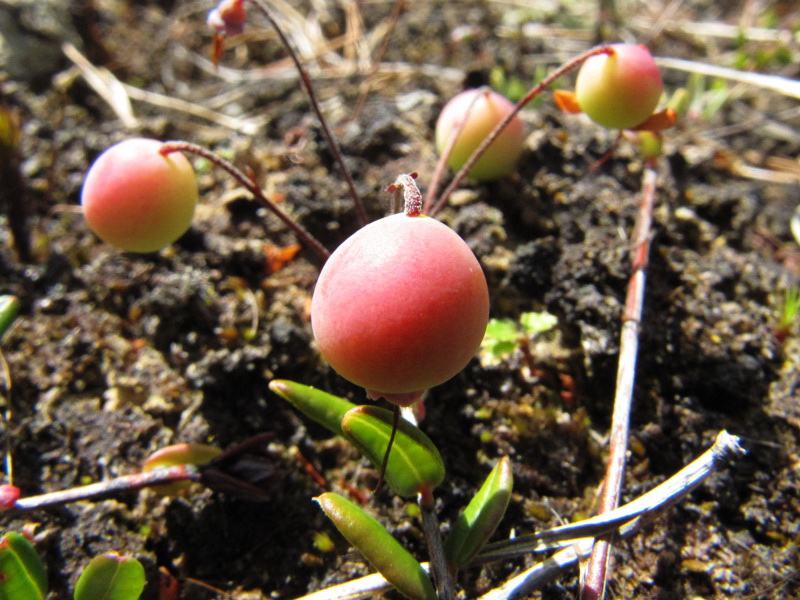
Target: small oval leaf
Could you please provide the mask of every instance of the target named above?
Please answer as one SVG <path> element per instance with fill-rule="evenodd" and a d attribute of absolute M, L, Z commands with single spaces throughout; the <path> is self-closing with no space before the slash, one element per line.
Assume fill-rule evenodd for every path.
<path fill-rule="evenodd" d="M 7 532 L 0 540 L 0 600 L 43 600 L 47 594 L 48 588 L 46 569 L 43 562 L 31 544 L 22 534 L 15 532 Z"/>
<path fill-rule="evenodd" d="M 19 311 L 19 301 L 17 297 L 12 295 L 0 295 L 0 337 L 2 337 L 14 322 Z"/>
<path fill-rule="evenodd" d="M 146 460 L 143 466 L 143 471 L 149 471 L 159 467 L 186 465 L 204 466 L 222 454 L 222 450 L 215 446 L 196 443 L 179 443 L 162 448 L 151 454 Z M 192 482 L 187 481 L 155 486 L 150 488 L 162 494 L 171 495 L 176 494 L 190 487 Z"/>
<path fill-rule="evenodd" d="M 343 398 L 324 392 L 313 387 L 286 380 L 274 380 L 268 385 L 271 390 L 292 404 L 295 408 L 308 417 L 327 428 L 335 434 L 342 435 L 341 421 L 346 412 L 357 406 Z"/>
<path fill-rule="evenodd" d="M 146 460 L 143 466 L 143 471 L 148 471 L 158 467 L 183 465 L 188 464 L 199 466 L 206 465 L 221 454 L 222 450 L 215 446 L 205 444 L 193 443 L 179 443 L 164 447 L 151 454 Z"/>
<path fill-rule="evenodd" d="M 421 491 L 430 491 L 441 483 L 445 475 L 445 467 L 438 450 L 428 436 L 417 427 L 404 419 L 400 419 L 397 432 L 390 452 L 384 476 L 387 483 L 401 497 L 413 497 Z M 392 431 L 393 415 L 391 411 L 373 405 L 362 405 L 348 411 L 342 420 L 342 429 L 345 437 L 350 441 L 380 470 Z"/>
<path fill-rule="evenodd" d="M 504 456 L 498 462 L 487 477 L 479 490 L 456 522 L 445 542 L 445 555 L 449 564 L 457 569 L 465 566 L 483 547 L 497 528 L 506 510 L 511 495 L 513 484 L 513 475 L 509 458 Z"/>
<path fill-rule="evenodd" d="M 371 565 L 392 585 L 405 596 L 414 600 L 435 600 L 437 596 L 432 582 L 418 561 L 375 519 L 352 502 L 337 494 L 327 491 L 315 499 L 343 536 L 358 549 Z"/>
<path fill-rule="evenodd" d="M 138 560 L 128 557 L 123 557 L 115 552 L 109 552 L 93 558 L 81 574 L 75 587 L 74 600 L 138 600 L 143 592 L 146 582 L 144 568 Z"/>

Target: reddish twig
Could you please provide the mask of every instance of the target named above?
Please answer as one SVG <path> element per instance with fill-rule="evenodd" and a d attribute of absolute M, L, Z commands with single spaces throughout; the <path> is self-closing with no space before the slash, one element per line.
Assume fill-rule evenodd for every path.
<path fill-rule="evenodd" d="M 178 151 L 195 154 L 209 160 L 216 166 L 226 171 L 244 187 L 248 190 L 255 199 L 279 218 L 285 224 L 295 232 L 302 242 L 315 251 L 325 261 L 330 255 L 329 251 L 309 232 L 265 196 L 259 186 L 233 164 L 202 146 L 184 141 L 169 141 L 164 143 L 160 151 L 164 155 Z"/>
<path fill-rule="evenodd" d="M 191 465 L 179 465 L 167 467 L 160 467 L 149 471 L 132 474 L 84 486 L 18 499 L 10 511 L 26 511 L 51 507 L 80 500 L 95 500 L 123 492 L 135 491 L 147 487 L 184 481 L 199 481 L 200 476 L 197 468 Z"/>
<path fill-rule="evenodd" d="M 331 151 L 340 168 L 355 206 L 359 221 L 362 226 L 367 224 L 369 220 L 363 201 L 357 191 L 351 174 L 345 163 L 341 150 L 333 135 L 323 114 L 320 107 L 309 76 L 303 67 L 291 44 L 274 18 L 264 0 L 251 0 L 270 23 L 287 51 L 298 72 L 303 86 L 309 98 L 312 108 L 320 123 L 324 135 Z"/>
<path fill-rule="evenodd" d="M 460 184 L 475 164 L 508 124 L 519 112 L 525 106 L 561 76 L 580 65 L 586 60 L 592 56 L 600 54 L 609 54 L 611 50 L 609 46 L 598 46 L 587 51 L 563 64 L 543 79 L 538 84 L 531 88 L 528 92 L 482 142 L 454 177 L 434 206 L 430 214 L 435 215 L 446 203 L 452 193 Z"/>
<path fill-rule="evenodd" d="M 648 261 L 651 227 L 658 172 L 653 164 L 647 164 L 643 178 L 640 203 L 633 234 L 631 275 L 628 285 L 622 323 L 619 359 L 609 447 L 609 457 L 599 510 L 601 514 L 615 509 L 618 505 L 625 471 L 630 419 L 645 283 L 645 272 Z M 604 596 L 607 577 L 609 557 L 612 535 L 596 539 L 587 568 L 581 594 L 582 600 L 595 600 Z"/>

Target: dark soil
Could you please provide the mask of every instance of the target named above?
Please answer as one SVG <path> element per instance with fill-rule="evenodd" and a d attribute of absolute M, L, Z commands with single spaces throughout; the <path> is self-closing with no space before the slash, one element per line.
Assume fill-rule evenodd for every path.
<path fill-rule="evenodd" d="M 227 178 L 198 160 L 203 201 L 192 229 L 172 247 L 156 255 L 124 255 L 94 238 L 77 212 L 82 177 L 94 157 L 113 142 L 135 135 L 203 143 L 252 173 L 266 192 L 331 249 L 358 227 L 353 204 L 283 50 L 257 14 L 245 36 L 230 41 L 218 74 L 208 64 L 211 36 L 204 25 L 208 2 L 12 2 L 0 8 L 0 22 L 16 26 L 1 92 L 22 120 L 22 196 L 0 190 L 9 217 L 0 222 L 0 292 L 19 295 L 23 313 L 1 344 L 11 372 L 11 420 L 2 431 L 13 458 L 14 482 L 28 496 L 135 472 L 151 452 L 173 442 L 204 442 L 227 448 L 265 431 L 275 436 L 260 458 L 268 494 L 262 502 L 200 488 L 177 498 L 146 491 L 3 519 L 5 529 L 29 529 L 48 567 L 52 598 L 69 598 L 78 572 L 93 555 L 112 549 L 143 561 L 150 581 L 145 598 L 156 598 L 159 567 L 181 580 L 180 598 L 290 598 L 371 571 L 338 534 L 310 499 L 322 491 L 296 458 L 299 452 L 340 492 L 372 489 L 377 475 L 350 446 L 302 418 L 266 387 L 275 377 L 301 381 L 361 402 L 365 396 L 325 367 L 313 344 L 307 311 L 320 260 L 306 249 L 277 271 L 269 253 L 297 241 L 279 220 L 259 209 Z M 720 110 L 702 117 L 713 96 L 697 94 L 691 111 L 667 137 L 660 170 L 624 501 L 650 489 L 704 451 L 722 428 L 740 436 L 749 454 L 720 472 L 640 534 L 616 546 L 611 597 L 793 598 L 800 594 L 800 344 L 796 327 L 783 343 L 774 335 L 783 292 L 800 282 L 800 252 L 787 227 L 798 199 L 798 102 L 773 92 L 729 84 L 730 97 Z M 559 114 L 547 97 L 524 115 L 531 136 L 517 173 L 500 182 L 466 185 L 440 216 L 466 238 L 483 263 L 492 291 L 492 316 L 505 319 L 545 309 L 558 317 L 558 328 L 531 343 L 538 374 L 533 378 L 520 355 L 490 367 L 474 361 L 460 376 L 430 392 L 424 430 L 438 443 L 449 476 L 436 493 L 444 527 L 456 516 L 500 455 L 512 458 L 516 491 L 496 537 L 533 531 L 591 514 L 603 472 L 616 372 L 621 312 L 629 272 L 628 253 L 642 171 L 635 147 L 625 140 L 602 166 L 591 168 L 614 144 L 614 136 L 578 117 Z M 301 2 L 296 8 L 309 25 L 292 39 L 307 42 L 309 70 L 373 219 L 386 214 L 389 198 L 382 190 L 400 173 L 417 171 L 424 191 L 437 158 L 431 140 L 437 110 L 467 82 L 480 84 L 494 65 L 524 83 L 592 44 L 595 5 L 526 9 L 524 3 L 408 2 L 362 114 L 350 121 L 369 67 L 353 68 L 360 51 L 351 42 L 331 50 L 322 45 L 345 34 L 350 3 Z M 730 65 L 743 54 L 746 67 L 797 78 L 800 48 L 790 35 L 765 43 L 682 33 L 674 21 L 740 24 L 743 2 L 709 12 L 692 1 L 664 21 L 655 10 L 627 16 L 609 37 L 646 41 L 655 54 Z M 133 99 L 138 125 L 129 130 L 58 49 L 65 39 L 126 84 L 261 124 L 252 135 L 207 120 L 179 106 L 165 107 Z M 420 524 L 385 490 L 368 507 L 420 558 L 426 557 Z M 511 561 L 465 572 L 460 582 L 465 597 L 475 597 L 524 566 Z M 386 24 L 392 3 L 359 3 L 364 38 Z M 796 6 L 770 3 L 771 27 L 797 32 L 800 17 Z M 30 259 L 22 261 L 10 238 L 21 204 L 27 214 Z M 771 181 L 742 177 L 742 164 L 775 172 L 775 157 L 795 166 Z M 575 597 L 577 572 L 543 590 L 543 598 Z M 686 73 L 664 69 L 668 91 L 687 85 Z M 335 550 L 324 553 L 313 541 L 323 531 L 335 541 Z"/>

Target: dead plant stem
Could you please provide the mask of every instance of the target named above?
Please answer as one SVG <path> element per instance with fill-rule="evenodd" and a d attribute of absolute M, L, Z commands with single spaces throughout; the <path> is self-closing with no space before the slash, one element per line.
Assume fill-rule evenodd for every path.
<path fill-rule="evenodd" d="M 632 272 L 628 285 L 623 316 L 617 377 L 609 447 L 609 456 L 599 510 L 600 514 L 617 509 L 624 478 L 639 336 L 645 286 L 645 272 L 649 254 L 651 225 L 658 173 L 654 165 L 648 164 L 644 170 L 639 208 L 634 229 L 632 244 Z M 586 571 L 581 593 L 582 600 L 597 600 L 604 597 L 608 571 L 608 563 L 613 535 L 608 535 L 596 539 Z"/>
<path fill-rule="evenodd" d="M 152 486 L 185 481 L 199 481 L 199 472 L 197 468 L 191 465 L 177 465 L 168 467 L 160 467 L 152 470 L 114 478 L 109 480 L 82 486 L 19 499 L 10 510 L 14 512 L 48 508 L 71 502 L 82 500 L 95 500 L 124 492 L 133 491 Z"/>
<path fill-rule="evenodd" d="M 251 0 L 271 24 L 291 58 L 300 76 L 301 82 L 308 96 L 313 110 L 319 121 L 330 150 L 339 166 L 348 188 L 350 195 L 353 200 L 360 224 L 364 226 L 370 221 L 363 202 L 358 193 L 349 169 L 346 165 L 341 151 L 322 112 L 310 78 L 301 63 L 297 54 L 277 22 L 272 15 L 267 3 L 263 0 Z"/>

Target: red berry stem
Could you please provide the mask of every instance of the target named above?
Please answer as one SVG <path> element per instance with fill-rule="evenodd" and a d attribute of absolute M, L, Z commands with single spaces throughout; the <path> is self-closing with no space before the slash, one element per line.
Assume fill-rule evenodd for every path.
<path fill-rule="evenodd" d="M 535 98 L 555 81 L 571 70 L 579 66 L 590 57 L 600 54 L 610 54 L 614 52 L 610 45 L 602 45 L 591 49 L 564 63 L 533 87 L 527 93 L 492 131 L 475 150 L 468 160 L 456 174 L 436 202 L 430 212 L 430 216 L 436 215 L 446 203 L 450 196 L 489 147 L 522 108 Z"/>
<path fill-rule="evenodd" d="M 632 241 L 631 274 L 628 285 L 622 323 L 618 369 L 610 438 L 608 463 L 599 510 L 600 514 L 614 510 L 618 506 L 625 470 L 634 382 L 639 339 L 639 329 L 642 316 L 645 284 L 645 271 L 647 266 L 650 244 L 650 235 L 657 180 L 657 172 L 653 161 L 649 161 L 643 176 L 641 195 Z M 611 535 L 596 539 L 587 568 L 581 595 L 581 600 L 595 600 L 604 597 L 608 571 L 608 559 L 611 546 Z"/>
<path fill-rule="evenodd" d="M 298 72 L 303 86 L 309 98 L 312 107 L 320 123 L 325 137 L 331 151 L 340 168 L 355 206 L 359 221 L 361 226 L 368 224 L 370 220 L 368 216 L 363 202 L 356 188 L 350 172 L 345 163 L 340 149 L 321 110 L 309 76 L 301 64 L 297 55 L 289 41 L 273 17 L 266 3 L 262 0 L 252 0 L 253 4 L 257 7 L 271 24 L 286 49 Z"/>
<path fill-rule="evenodd" d="M 198 155 L 210 161 L 218 167 L 226 171 L 244 187 L 248 190 L 255 199 L 274 214 L 297 234 L 303 243 L 315 251 L 324 261 L 330 256 L 329 252 L 314 236 L 282 210 L 273 202 L 266 197 L 258 185 L 234 165 L 225 159 L 205 148 L 193 143 L 182 141 L 168 141 L 163 144 L 160 152 L 165 156 L 173 152 L 184 152 Z"/>

